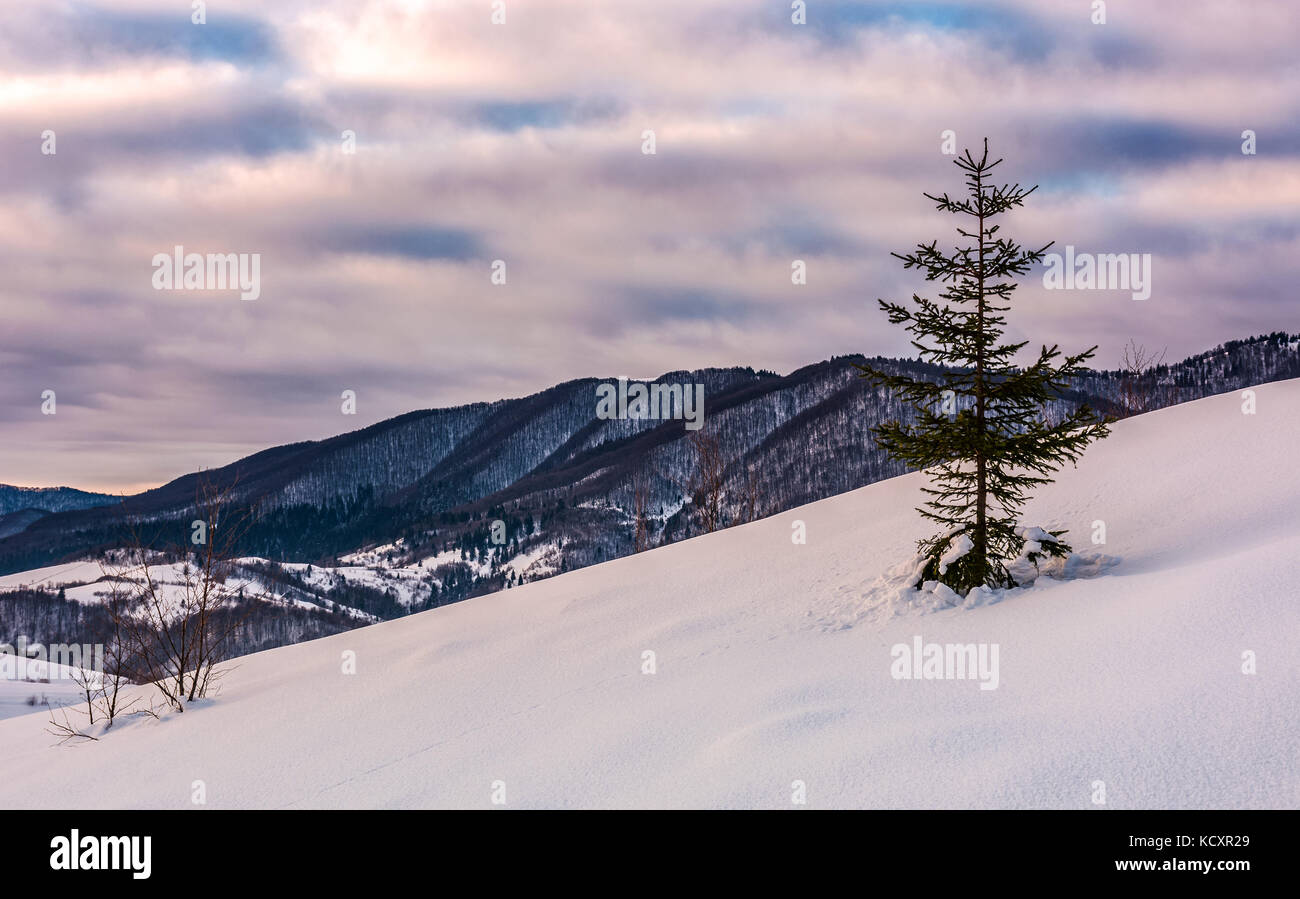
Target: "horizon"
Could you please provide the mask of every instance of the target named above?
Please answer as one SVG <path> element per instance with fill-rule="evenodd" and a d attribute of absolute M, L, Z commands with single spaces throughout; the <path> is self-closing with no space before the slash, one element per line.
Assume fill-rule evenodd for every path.
<path fill-rule="evenodd" d="M 293 439 L 282 442 L 253 445 L 239 455 L 206 468 L 183 471 L 160 480 L 131 485 L 115 485 L 105 489 L 68 484 L 21 484 L 0 481 L 0 485 L 23 489 L 70 489 L 90 493 L 127 497 L 162 487 L 181 477 L 201 471 L 225 467 L 257 453 L 285 445 L 320 442 L 369 428 L 408 414 L 485 403 L 507 402 L 534 396 L 553 387 L 579 380 L 605 382 L 626 376 L 614 375 L 606 376 L 586 375 L 542 386 L 524 393 L 487 400 L 480 399 L 448 406 L 427 406 L 407 410 L 351 428 L 322 436 Z M 1165 360 L 1164 365 L 1177 365 L 1189 359 L 1222 347 L 1231 341 L 1247 341 L 1267 337 L 1272 331 L 1239 338 L 1228 338 L 1202 350 L 1194 352 L 1173 361 Z M 652 378 L 626 378 L 630 381 L 652 382 L 676 371 L 695 372 L 707 369 L 747 368 L 758 373 L 774 370 L 752 365 L 702 367 L 665 371 Z M 834 355 L 799 365 L 784 372 L 775 371 L 776 377 L 784 378 L 803 368 L 833 361 L 846 356 L 861 355 L 871 358 L 880 354 L 859 354 Z M 1107 366 L 1096 366 L 1093 370 L 1116 371 L 1120 369 Z M 905 356 L 880 356 L 886 358 L 902 360 L 914 358 Z"/>
<path fill-rule="evenodd" d="M 1087 4 L 1048 9 L 1029 1 L 908 3 L 823 0 L 795 25 L 787 4 L 759 7 L 741 0 L 631 1 L 595 11 L 561 0 L 511 4 L 507 22 L 494 25 L 482 5 L 383 0 L 361 4 L 228 0 L 196 24 L 188 7 L 157 0 L 112 1 L 10 11 L 0 53 L 0 142 L 10 163 L 0 180 L 11 216 L 0 232 L 8 375 L 0 389 L 0 482 L 115 491 L 159 483 L 160 471 L 210 469 L 260 448 L 355 429 L 340 417 L 340 392 L 356 391 L 356 421 L 374 423 L 410 411 L 527 394 L 590 372 L 747 366 L 786 372 L 817 357 L 906 354 L 909 344 L 874 303 L 934 291 L 890 255 L 923 241 L 953 242 L 955 221 L 921 195 L 961 189 L 953 155 L 988 138 L 1001 181 L 1040 185 L 1003 231 L 1026 245 L 1097 257 L 1120 253 L 1143 289 L 1049 289 L 1043 266 L 1020 279 L 1006 336 L 1076 350 L 1099 343 L 1098 367 L 1110 367 L 1129 338 L 1180 359 L 1239 336 L 1300 329 L 1293 285 L 1300 280 L 1300 128 L 1294 117 L 1300 74 L 1292 63 L 1300 28 L 1289 9 L 1164 1 L 1114 9 L 1096 25 Z"/>

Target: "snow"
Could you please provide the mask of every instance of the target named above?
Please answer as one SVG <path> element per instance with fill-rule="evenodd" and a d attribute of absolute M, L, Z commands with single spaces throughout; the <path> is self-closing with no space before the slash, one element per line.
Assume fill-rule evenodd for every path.
<path fill-rule="evenodd" d="M 967 534 L 961 533 L 956 540 L 950 540 L 948 546 L 939 559 L 939 574 L 945 574 L 951 564 L 959 560 L 969 552 L 975 546 L 972 540 Z"/>
<path fill-rule="evenodd" d="M 459 549 L 444 550 L 409 565 L 393 565 L 390 560 L 404 550 L 401 541 L 342 556 L 338 567 L 286 562 L 273 563 L 298 576 L 312 588 L 328 591 L 340 582 L 392 593 L 394 600 L 405 607 L 425 602 L 434 585 L 442 587 L 442 579 L 433 575 L 438 566 L 461 562 L 472 576 L 483 579 L 493 574 L 493 557 L 480 562 L 475 556 L 463 554 Z M 0 602 L 4 593 L 27 587 L 48 590 L 65 589 L 65 598 L 85 604 L 99 603 L 111 594 L 111 585 L 102 580 L 106 573 L 113 574 L 118 566 L 110 564 L 106 568 L 97 560 L 85 560 L 17 573 L 0 577 Z M 555 542 L 539 545 L 505 560 L 501 567 L 524 579 L 539 579 L 559 571 Z M 184 597 L 182 563 L 165 563 L 149 566 L 164 598 L 178 605 Z M 233 591 L 243 587 L 250 596 L 261 596 L 266 590 L 259 580 L 234 575 L 227 582 Z M 361 620 L 377 620 L 372 614 L 334 602 L 339 610 Z M 295 597 L 290 603 L 297 608 L 318 610 L 331 607 Z M 267 560 L 255 556 L 236 559 L 238 565 L 267 565 Z M 277 603 L 285 603 L 285 595 L 272 590 L 264 598 Z M 504 552 L 504 547 L 495 549 L 497 561 Z"/>
<path fill-rule="evenodd" d="M 529 579 L 538 579 L 552 575 L 559 571 L 559 544 L 553 541 L 538 544 L 528 551 L 517 555 L 509 560 L 502 568 L 512 573 L 518 578 Z"/>
<path fill-rule="evenodd" d="M 443 587 L 443 580 L 433 574 L 442 565 L 457 563 L 464 565 L 473 577 L 487 578 L 493 574 L 493 561 L 502 562 L 505 546 L 493 547 L 494 554 L 483 561 L 456 548 L 427 555 L 408 565 L 392 565 L 392 559 L 404 552 L 403 541 L 399 541 L 340 557 L 340 567 L 310 566 L 305 563 L 276 563 L 298 575 L 313 587 L 329 590 L 339 579 L 351 585 L 367 587 L 381 591 L 391 591 L 395 601 L 404 606 L 423 603 L 429 596 L 433 586 Z M 543 577 L 557 569 L 549 558 L 554 544 L 546 544 L 515 555 L 500 565 L 501 569 L 512 571 L 518 576 Z M 240 561 L 257 562 L 262 560 L 251 558 Z"/>
<path fill-rule="evenodd" d="M 1079 556 L 1015 591 L 975 591 L 957 604 L 935 593 L 892 598 L 882 589 L 929 528 L 915 511 L 925 480 L 911 474 L 721 532 L 409 617 L 239 659 L 214 700 L 179 715 L 129 720 L 98 742 L 54 748 L 42 712 L 0 721 L 0 803 L 69 807 L 188 807 L 194 780 L 205 781 L 209 807 L 490 807 L 495 781 L 504 782 L 508 807 L 790 807 L 794 781 L 805 784 L 808 807 L 1091 807 L 1095 781 L 1104 781 L 1107 807 L 1295 807 L 1300 804 L 1300 612 L 1296 584 L 1300 583 L 1300 380 L 1257 386 L 1257 415 L 1243 415 L 1235 392 L 1125 420 L 1029 504 L 1024 520 L 1067 533 Z M 963 679 L 898 679 L 891 671 L 894 647 L 926 644 L 997 647 L 996 690 Z M 340 671 L 344 652 L 356 653 L 356 674 Z M 807 544 L 790 540 L 795 521 L 806 525 Z M 1252 652 L 1258 674 L 1242 673 L 1245 654 Z M 1091 543 L 1102 521 L 1107 543 Z"/>
<path fill-rule="evenodd" d="M 63 587 L 66 599 L 84 604 L 102 603 L 113 596 L 113 584 L 105 577 L 121 574 L 139 583 L 143 578 L 137 573 L 117 563 L 102 563 L 96 560 L 83 560 L 14 574 L 0 578 L 0 602 L 4 601 L 4 593 L 29 587 L 48 591 Z M 187 596 L 185 562 L 149 564 L 148 571 L 157 588 L 164 612 L 173 615 L 194 597 Z M 268 589 L 257 578 L 233 575 L 226 579 L 225 586 L 232 594 L 243 589 L 248 596 L 305 610 L 319 611 L 331 606 L 298 598 L 290 598 L 284 593 Z M 316 569 L 310 577 L 305 574 L 306 565 L 284 564 L 285 568 L 303 574 L 306 580 L 315 585 L 330 583 L 323 572 L 337 572 L 347 577 L 350 569 Z M 339 611 L 359 620 L 374 621 L 376 617 L 363 611 L 335 603 Z M 386 586 L 380 578 L 368 569 L 357 569 L 365 572 L 365 578 L 352 578 L 382 589 Z M 264 559 L 251 557 L 236 560 L 237 563 L 266 563 Z"/>
<path fill-rule="evenodd" d="M 82 560 L 0 576 L 0 591 L 7 591 L 25 588 L 56 590 L 62 586 L 86 584 L 100 579 L 105 574 L 100 562 L 93 560 Z"/>
<path fill-rule="evenodd" d="M 7 652 L 0 652 L 0 719 L 36 713 L 36 717 L 48 716 L 51 709 L 84 701 L 79 679 L 97 684 L 98 674 L 39 658 L 27 658 Z"/>
<path fill-rule="evenodd" d="M 1041 549 L 1041 543 L 1055 543 L 1059 541 L 1050 533 L 1039 527 L 1027 527 L 1018 530 L 1019 536 L 1029 542 L 1035 544 L 1035 549 L 1030 551 L 1035 552 Z"/>
<path fill-rule="evenodd" d="M 339 561 L 349 566 L 373 567 L 385 565 L 392 556 L 398 555 L 404 552 L 405 540 L 400 539 L 395 542 L 381 545 L 342 556 Z"/>
<path fill-rule="evenodd" d="M 392 591 L 396 601 L 404 605 L 422 601 L 428 596 L 432 584 L 438 581 L 430 575 L 432 569 L 426 570 L 419 566 L 382 567 L 377 561 L 372 567 L 357 565 L 344 565 L 336 567 L 328 567 L 303 563 L 280 563 L 280 567 L 299 576 L 308 584 L 314 588 L 329 590 L 340 580 L 350 585 L 366 587 L 381 591 Z M 255 558 L 240 560 L 247 562 L 265 561 Z M 358 615 L 366 614 L 356 610 L 352 610 Z"/>

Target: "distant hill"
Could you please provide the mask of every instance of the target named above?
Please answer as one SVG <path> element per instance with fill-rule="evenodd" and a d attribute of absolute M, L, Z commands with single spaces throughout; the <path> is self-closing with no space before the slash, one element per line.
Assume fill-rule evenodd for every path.
<path fill-rule="evenodd" d="M 112 495 L 93 493 L 66 487 L 42 488 L 13 486 L 0 484 L 0 517 L 21 510 L 38 510 L 44 512 L 58 512 L 84 509 L 118 502 L 120 498 Z"/>
<path fill-rule="evenodd" d="M 429 563 L 423 605 L 434 605 L 629 554 L 635 549 L 637 495 L 644 510 L 645 545 L 661 545 L 701 533 L 700 521 L 686 495 L 697 463 L 690 436 L 681 420 L 602 419 L 596 416 L 596 387 L 613 379 L 590 378 L 563 383 L 533 396 L 410 413 L 334 438 L 274 447 L 202 476 L 222 485 L 237 484 L 241 501 L 259 504 L 262 516 L 242 546 L 248 556 L 332 566 L 345 554 L 378 546 L 373 563 L 389 567 Z M 910 411 L 886 391 L 858 378 L 853 365 L 863 357 L 840 357 L 801 368 L 784 376 L 743 367 L 663 374 L 656 384 L 704 384 L 706 416 L 702 433 L 717 439 L 723 462 L 720 525 L 726 526 L 861 487 L 905 472 L 873 444 L 872 426 Z M 187 540 L 198 473 L 110 505 L 55 512 L 0 540 L 0 574 L 34 568 L 116 543 L 124 537 L 124 515 L 153 523 L 151 530 L 179 543 Z M 1277 333 L 1230 343 L 1180 362 L 1159 366 L 1139 387 L 1151 409 L 1267 382 L 1300 377 L 1300 336 Z M 1133 379 L 1116 370 L 1083 373 L 1044 412 L 1053 416 L 1084 402 L 1122 418 Z M 937 377 L 939 369 L 911 360 L 876 358 L 876 367 Z M 493 520 L 503 521 L 506 542 L 498 546 L 488 538 Z M 521 560 L 544 557 L 548 562 L 528 575 Z"/>
<path fill-rule="evenodd" d="M 0 515 L 0 539 L 19 533 L 35 521 L 50 513 L 39 509 L 26 508 Z"/>

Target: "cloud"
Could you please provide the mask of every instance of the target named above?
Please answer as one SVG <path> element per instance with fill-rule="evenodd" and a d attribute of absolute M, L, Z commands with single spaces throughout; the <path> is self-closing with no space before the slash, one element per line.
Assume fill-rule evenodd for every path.
<path fill-rule="evenodd" d="M 788 5 L 716 0 L 685 3 L 540 0 L 510 5 L 509 24 L 495 27 L 476 3 L 223 0 L 203 27 L 189 24 L 189 5 L 157 0 L 16 9 L 0 39 L 0 175 L 4 382 L 0 382 L 2 480 L 97 488 L 154 483 L 276 443 L 327 436 L 413 409 L 524 394 L 573 377 L 739 364 L 785 371 L 837 353 L 911 353 L 873 303 L 928 288 L 888 255 L 922 241 L 955 242 L 954 222 L 920 194 L 962 187 L 940 135 L 951 129 L 962 147 L 988 137 L 1008 180 L 1042 185 L 1004 230 L 1026 244 L 1154 254 L 1154 296 L 1144 304 L 1103 293 L 1047 291 L 1027 278 L 1011 315 L 1012 333 L 1050 344 L 1120 346 L 1130 335 L 1180 357 L 1255 331 L 1298 330 L 1300 154 L 1296 20 L 1282 10 L 1192 0 L 1109 6 L 1110 22 L 1092 25 L 1087 4 L 810 2 L 808 26 L 791 25 Z M 263 295 L 251 303 L 220 292 L 153 291 L 149 259 L 179 243 L 194 252 L 260 252 Z M 40 416 L 40 390 L 58 390 L 59 415 Z M 341 390 L 358 391 L 358 418 L 339 415 Z M 1257 131 L 1259 155 L 1241 155 L 1241 131 Z M 793 259 L 808 262 L 808 284 L 790 283 Z M 507 284 L 491 283 L 493 259 L 507 262 Z M 40 152 L 45 131 L 57 133 L 57 154 Z M 656 154 L 641 153 L 644 131 L 655 131 Z M 344 153 L 343 131 L 356 133 L 356 154 Z"/>
<path fill-rule="evenodd" d="M 254 17 L 215 8 L 206 24 L 193 23 L 189 4 L 170 4 L 157 9 L 116 8 L 83 3 L 37 5 L 16 14 L 16 19 L 7 30 L 8 40 L 0 39 L 0 57 L 29 67 L 43 69 L 69 66 L 110 65 L 117 61 L 140 57 L 173 58 L 197 62 L 222 61 L 243 66 L 264 65 L 283 60 L 274 30 L 266 23 Z"/>

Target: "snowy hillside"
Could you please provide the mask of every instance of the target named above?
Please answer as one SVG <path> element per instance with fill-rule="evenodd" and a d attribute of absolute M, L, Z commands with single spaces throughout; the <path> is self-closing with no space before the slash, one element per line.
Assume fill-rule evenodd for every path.
<path fill-rule="evenodd" d="M 42 713 L 0 720 L 0 805 L 189 808 L 194 781 L 204 781 L 209 807 L 489 807 L 503 789 L 507 807 L 790 807 L 802 781 L 809 807 L 1091 807 L 1101 780 L 1107 807 L 1300 807 L 1300 537 L 1300 380 L 1259 386 L 1256 415 L 1242 414 L 1240 394 L 1227 394 L 1125 420 L 1030 505 L 1027 523 L 1067 530 L 1089 578 L 1050 580 L 974 607 L 922 612 L 899 606 L 880 587 L 927 529 L 916 513 L 921 476 L 892 479 L 749 524 L 455 605 L 238 660 L 216 699 L 179 715 L 123 721 L 100 741 L 56 749 Z M 995 681 L 897 679 L 896 645 L 984 643 L 997 664 Z M 356 674 L 340 672 L 348 651 L 355 652 Z M 1242 673 L 1244 653 L 1253 653 L 1257 674 Z M 798 522 L 806 526 L 806 546 L 791 542 Z M 1104 521 L 1106 544 L 1090 541 Z"/>
<path fill-rule="evenodd" d="M 50 710 L 84 701 L 82 682 L 97 682 L 98 676 L 92 672 L 85 672 L 80 669 L 14 654 L 11 646 L 0 652 L 0 719 L 36 713 L 48 715 Z"/>
<path fill-rule="evenodd" d="M 410 413 L 328 439 L 273 447 L 215 470 L 192 474 L 105 507 L 51 515 L 27 509 L 0 518 L 0 575 L 44 567 L 122 544 L 130 518 L 152 521 L 158 544 L 189 542 L 196 486 L 201 480 L 238 486 L 242 500 L 259 506 L 258 516 L 238 548 L 240 555 L 341 569 L 296 585 L 312 594 L 328 587 L 328 599 L 388 619 L 634 553 L 637 543 L 637 495 L 642 495 L 645 544 L 654 547 L 696 536 L 706 529 L 689 495 L 699 469 L 698 451 L 680 420 L 600 418 L 595 403 L 598 379 L 588 378 L 558 385 L 527 397 Z M 905 467 L 876 447 L 870 430 L 884 421 L 911 418 L 911 406 L 894 392 L 864 381 L 853 364 L 864 357 L 836 357 L 783 375 L 741 367 L 666 373 L 658 382 L 702 384 L 707 398 L 706 435 L 716 439 L 725 463 L 719 509 L 724 526 L 770 515 L 901 474 Z M 1256 384 L 1300 377 L 1300 336 L 1277 332 L 1224 345 L 1178 363 L 1157 366 L 1138 379 L 1122 371 L 1084 371 L 1046 411 L 1053 416 L 1067 414 L 1081 403 L 1117 416 L 1184 402 Z M 873 358 L 871 364 L 902 375 L 937 379 L 940 368 L 915 360 Z M 497 520 L 505 525 L 504 546 L 490 536 Z M 358 566 L 392 569 L 384 573 L 346 570 Z"/>
<path fill-rule="evenodd" d="M 86 604 L 100 603 L 113 591 L 107 577 L 127 568 L 113 563 L 102 564 L 93 560 L 82 560 L 0 577 L 0 602 L 6 591 L 27 588 L 62 589 L 67 599 Z M 164 599 L 177 604 L 181 603 L 185 594 L 185 564 L 179 561 L 149 566 L 149 574 Z M 312 610 L 320 608 L 315 604 L 265 589 L 261 581 L 245 576 L 233 576 L 226 581 L 226 588 L 233 593 L 243 589 L 251 596 L 269 602 L 282 603 Z M 368 621 L 376 619 L 358 610 L 340 607 L 340 612 Z M 142 575 L 135 573 L 131 579 L 137 583 L 142 580 Z M 237 562 L 264 562 L 259 559 L 244 559 Z M 359 569 L 367 574 L 369 569 Z"/>

